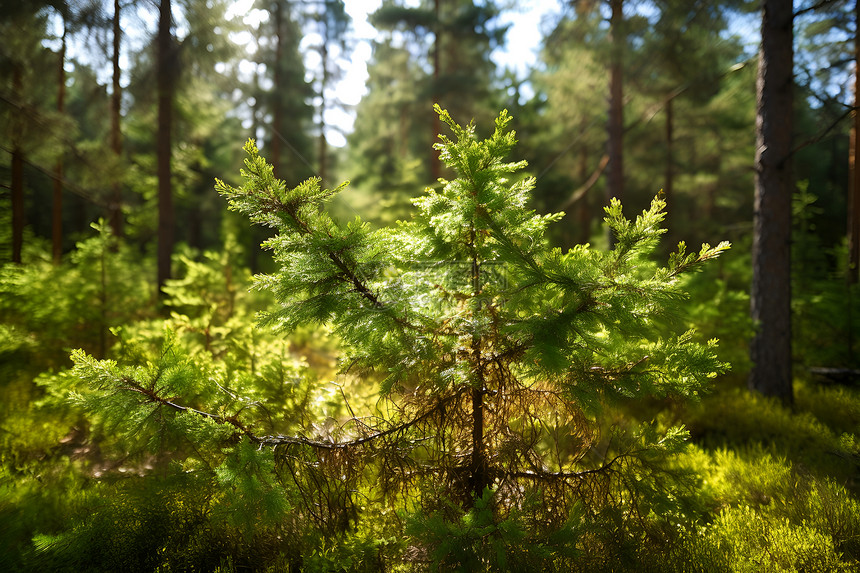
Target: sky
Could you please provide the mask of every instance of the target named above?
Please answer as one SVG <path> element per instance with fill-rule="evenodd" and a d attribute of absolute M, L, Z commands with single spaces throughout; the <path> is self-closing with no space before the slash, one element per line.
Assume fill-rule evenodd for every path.
<path fill-rule="evenodd" d="M 353 32 L 356 42 L 349 59 L 349 64 L 344 66 L 344 75 L 329 95 L 335 97 L 345 108 L 333 107 L 326 112 L 326 123 L 335 127 L 326 133 L 329 144 L 339 147 L 347 144 L 343 134 L 351 132 L 354 120 L 354 111 L 350 108 L 356 106 L 366 91 L 365 85 L 368 77 L 367 65 L 371 57 L 371 43 L 378 32 L 368 23 L 368 16 L 380 7 L 382 0 L 344 0 L 345 8 L 352 19 Z M 507 44 L 503 50 L 497 50 L 490 56 L 500 69 L 507 67 L 515 70 L 520 77 L 525 77 L 536 61 L 541 38 L 541 18 L 559 8 L 559 0 L 519 0 L 515 9 L 505 12 L 501 18 L 501 23 L 510 25 L 507 35 Z M 255 25 L 263 13 L 252 9 L 253 0 L 236 0 L 227 16 L 241 17 L 248 26 Z M 314 69 L 318 55 L 308 50 L 306 63 L 309 69 Z M 303 44 L 311 44 L 317 39 L 309 35 L 303 40 Z"/>
<path fill-rule="evenodd" d="M 541 18 L 559 8 L 559 0 L 519 0 L 516 9 L 502 14 L 501 23 L 510 25 L 507 35 L 507 44 L 504 50 L 497 50 L 490 56 L 500 69 L 511 68 L 521 77 L 525 77 L 531 67 L 535 65 L 542 36 L 541 31 Z M 345 0 L 346 11 L 352 17 L 355 34 L 359 41 L 353 53 L 351 63 L 336 91 L 338 99 L 345 105 L 356 105 L 365 91 L 365 84 L 368 76 L 367 63 L 371 56 L 370 41 L 376 36 L 376 31 L 368 22 L 368 16 L 380 6 L 382 0 Z M 341 112 L 332 114 L 331 119 L 347 132 L 351 131 L 354 117 Z M 332 145 L 341 146 L 346 143 L 341 133 L 326 135 Z"/>
<path fill-rule="evenodd" d="M 367 66 L 372 54 L 371 43 L 377 32 L 368 22 L 368 15 L 378 9 L 383 0 L 344 0 L 346 10 L 352 19 L 352 34 L 356 41 L 341 79 L 327 94 L 330 99 L 335 98 L 344 106 L 333 106 L 325 113 L 326 124 L 334 127 L 326 133 L 329 144 L 340 147 L 346 144 L 344 135 L 352 131 L 354 120 L 354 108 L 366 92 L 365 86 L 368 76 Z M 541 31 L 541 19 L 559 9 L 560 0 L 516 0 L 516 8 L 504 12 L 500 19 L 501 23 L 509 25 L 505 49 L 498 49 L 490 56 L 500 69 L 511 68 L 522 78 L 526 77 L 530 68 L 535 65 L 542 36 Z M 235 0 L 227 13 L 228 18 L 240 19 L 247 26 L 249 31 L 236 34 L 233 39 L 239 44 L 250 48 L 253 44 L 250 29 L 258 25 L 261 19 L 268 17 L 264 11 L 253 8 L 254 0 Z M 144 30 L 155 30 L 157 14 L 154 10 L 136 10 L 136 20 L 127 18 L 124 24 L 125 41 L 130 43 L 133 50 L 140 49 L 146 37 Z M 78 46 L 73 41 L 68 54 L 69 58 L 80 57 L 87 58 L 85 46 Z M 306 65 L 309 70 L 313 70 L 319 56 L 314 50 L 306 50 Z M 99 73 L 100 81 L 108 82 L 110 71 L 106 65 Z M 127 71 L 129 64 L 127 48 L 121 56 L 121 67 Z M 303 39 L 304 46 L 319 40 L 310 35 Z M 124 74 L 121 82 L 124 88 L 128 83 L 128 75 Z M 251 74 L 253 65 L 249 59 L 245 64 L 252 67 L 245 72 Z M 60 29 L 60 22 L 54 22 L 56 29 Z"/>

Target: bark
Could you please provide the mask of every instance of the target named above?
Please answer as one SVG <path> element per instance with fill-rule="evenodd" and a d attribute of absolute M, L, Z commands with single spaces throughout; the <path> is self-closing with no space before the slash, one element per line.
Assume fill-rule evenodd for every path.
<path fill-rule="evenodd" d="M 588 198 L 584 195 L 577 203 L 577 243 L 582 244 L 588 243 L 590 237 L 591 217 Z M 578 179 L 581 181 L 587 181 L 588 173 L 588 166 L 589 150 L 587 145 L 583 143 L 580 148 L 578 171 Z M 586 120 L 583 118 L 581 130 L 584 132 L 586 125 Z"/>
<path fill-rule="evenodd" d="M 490 485 L 487 463 L 486 450 L 484 439 L 485 426 L 484 421 L 484 397 L 487 391 L 482 362 L 482 348 L 483 344 L 480 335 L 475 335 L 472 341 L 472 358 L 476 373 L 475 385 L 472 389 L 472 448 L 469 472 L 469 488 L 474 500 L 483 494 L 484 489 Z M 472 262 L 473 297 L 477 297 L 481 291 L 481 266 L 477 256 L 473 253 Z M 474 241 L 475 233 L 473 229 L 472 236 Z"/>
<path fill-rule="evenodd" d="M 751 314 L 757 329 L 750 348 L 753 365 L 748 384 L 751 389 L 780 400 L 789 406 L 793 401 L 792 381 L 790 256 L 792 180 L 790 155 L 792 134 L 793 78 L 793 20 L 791 0 L 764 0 L 762 14 L 762 35 L 757 82 L 757 100 L 753 258 L 753 276 L 751 294 Z"/>
<path fill-rule="evenodd" d="M 171 178 L 171 153 L 172 149 L 171 136 L 175 64 L 171 26 L 171 0 L 161 0 L 157 42 L 158 50 L 158 68 L 157 77 L 158 99 L 157 165 L 158 185 L 158 218 L 157 281 L 159 293 L 171 275 L 171 260 L 174 238 L 174 215 Z"/>
<path fill-rule="evenodd" d="M 481 387 L 472 388 L 472 410 L 473 416 L 472 439 L 472 449 L 470 465 L 470 494 L 475 498 L 481 497 L 485 488 L 490 485 L 488 477 L 486 455 L 484 440 L 484 399 L 485 389 Z"/>
<path fill-rule="evenodd" d="M 12 217 L 13 236 L 12 239 L 12 262 L 22 264 L 23 230 L 25 225 L 24 206 L 23 177 L 23 166 L 24 162 L 22 150 L 17 146 L 12 149 L 11 169 Z"/>
<path fill-rule="evenodd" d="M 850 153 L 849 157 L 850 177 L 848 199 L 848 232 L 849 254 L 848 280 L 850 284 L 856 284 L 860 275 L 860 171 L 860 146 L 857 141 L 860 136 L 860 114 L 856 111 L 860 105 L 860 27 L 860 0 L 856 0 L 855 5 L 855 62 L 854 85 L 854 116 L 850 139 Z"/>
<path fill-rule="evenodd" d="M 63 165 L 62 152 L 57 159 L 54 169 L 52 211 L 52 249 L 53 263 L 58 266 L 61 262 L 63 229 L 62 223 L 63 205 Z M 64 113 L 66 88 L 64 67 L 66 48 L 66 31 L 64 27 L 58 65 L 58 80 L 57 110 L 59 114 Z"/>
<path fill-rule="evenodd" d="M 24 152 L 22 148 L 23 130 L 22 120 L 20 115 L 14 119 L 12 143 L 11 172 L 12 234 L 12 262 L 22 264 L 23 231 L 25 224 L 24 199 Z M 13 91 L 16 101 L 21 101 L 23 93 L 23 71 L 19 63 L 12 63 Z"/>
<path fill-rule="evenodd" d="M 432 95 L 434 104 L 439 104 L 439 84 L 441 72 L 440 68 L 441 36 L 440 7 L 440 0 L 434 0 L 434 8 L 435 18 L 433 52 L 432 54 L 433 62 L 433 91 Z M 431 179 L 434 183 L 441 175 L 441 166 L 438 153 L 435 149 L 431 147 L 431 161 L 430 168 Z M 430 144 L 435 145 L 439 140 L 439 135 L 441 132 L 441 124 L 437 113 L 434 111 L 432 115 L 432 134 L 433 140 Z"/>
<path fill-rule="evenodd" d="M 271 139 L 272 144 L 271 161 L 274 177 L 282 177 L 280 161 L 281 155 L 281 142 L 280 138 L 283 122 L 283 108 L 280 95 L 284 89 L 282 63 L 284 44 L 284 18 L 282 1 L 277 1 L 274 12 L 275 26 L 275 32 L 274 85 L 272 96 L 273 113 L 272 120 L 273 124 Z"/>
<path fill-rule="evenodd" d="M 118 164 L 122 151 L 122 146 L 120 126 L 121 103 L 120 68 L 119 60 L 120 56 L 121 31 L 120 22 L 120 0 L 114 0 L 113 31 L 112 72 L 111 117 L 111 148 Z M 112 185 L 112 195 L 109 205 L 109 223 L 113 233 L 117 237 L 122 236 L 123 229 L 122 206 L 122 188 L 119 180 L 113 180 Z"/>
<path fill-rule="evenodd" d="M 666 114 L 666 129 L 665 133 L 666 141 L 666 162 L 664 176 L 664 187 L 663 189 L 664 197 L 667 207 L 667 214 L 666 223 L 667 227 L 672 212 L 670 208 L 673 196 L 674 170 L 674 108 L 673 103 L 674 97 L 671 96 L 667 99 L 665 108 Z"/>
<path fill-rule="evenodd" d="M 320 132 L 318 142 L 318 156 L 319 176 L 324 187 L 327 180 L 327 144 L 325 132 L 326 126 L 324 114 L 326 110 L 327 104 L 325 92 L 328 82 L 328 58 L 327 33 L 324 33 L 321 48 L 321 57 L 322 75 L 320 93 L 321 102 L 320 109 Z"/>
<path fill-rule="evenodd" d="M 607 153 L 609 158 L 606 193 L 606 201 L 607 205 L 613 197 L 622 200 L 624 184 L 623 159 L 623 139 L 624 135 L 623 120 L 623 56 L 625 39 L 622 28 L 623 20 L 623 0 L 610 0 L 611 16 L 610 20 L 611 46 L 611 53 L 609 91 L 608 135 Z M 610 247 L 614 246 L 614 236 L 609 235 Z"/>

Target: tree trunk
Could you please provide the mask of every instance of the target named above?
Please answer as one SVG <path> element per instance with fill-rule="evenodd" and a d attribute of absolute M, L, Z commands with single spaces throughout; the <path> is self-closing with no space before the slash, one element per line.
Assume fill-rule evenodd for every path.
<path fill-rule="evenodd" d="M 319 176 L 324 187 L 327 180 L 327 144 L 325 132 L 326 124 L 324 115 L 326 110 L 327 104 L 325 91 L 328 83 L 328 61 L 327 30 L 323 35 L 323 41 L 321 47 L 321 57 L 322 75 L 320 93 L 321 102 L 320 107 L 320 130 L 318 142 L 318 156 Z"/>
<path fill-rule="evenodd" d="M 63 217 L 63 163 L 62 152 L 60 152 L 55 164 L 53 182 L 52 221 L 52 256 L 54 265 L 60 265 L 62 254 L 62 241 L 63 231 L 62 227 Z M 66 48 L 66 31 L 64 23 L 58 66 L 58 79 L 57 112 L 63 115 L 66 90 L 64 68 Z"/>
<path fill-rule="evenodd" d="M 171 180 L 171 142 L 172 112 L 175 66 L 171 28 L 171 0 L 161 0 L 157 42 L 158 50 L 158 68 L 157 77 L 158 99 L 157 165 L 158 185 L 158 234 L 157 263 L 157 283 L 160 295 L 166 281 L 171 275 L 171 260 L 174 238 L 174 215 Z"/>
<path fill-rule="evenodd" d="M 850 139 L 850 154 L 849 158 L 850 172 L 850 177 L 848 199 L 848 232 L 849 254 L 848 279 L 850 284 L 857 284 L 860 271 L 860 168 L 860 146 L 857 141 L 860 136 L 860 113 L 855 111 L 854 116 Z M 860 104 L 860 27 L 860 0 L 856 0 L 855 5 L 855 62 L 854 85 L 854 105 L 856 111 Z"/>
<path fill-rule="evenodd" d="M 283 88 L 283 76 L 282 63 L 284 44 L 284 18 L 282 0 L 276 3 L 274 12 L 275 26 L 275 31 L 274 84 L 272 92 L 272 120 L 273 124 L 271 137 L 272 147 L 270 160 L 273 168 L 274 177 L 283 177 L 281 170 L 281 142 L 280 138 L 283 122 L 283 113 L 281 95 Z"/>
<path fill-rule="evenodd" d="M 441 37 L 440 6 L 440 0 L 434 0 L 434 12 L 435 16 L 434 25 L 434 37 L 432 58 L 433 60 L 433 84 L 432 93 L 433 103 L 438 105 L 440 100 L 439 96 Z M 441 175 L 441 166 L 438 152 L 435 148 L 431 147 L 431 160 L 430 169 L 431 181 L 435 183 Z M 435 145 L 439 140 L 439 136 L 441 132 L 441 124 L 437 113 L 434 111 L 432 115 L 432 135 L 433 139 L 430 145 Z"/>
<path fill-rule="evenodd" d="M 665 131 L 666 143 L 666 162 L 665 166 L 663 194 L 667 207 L 667 213 L 665 225 L 669 227 L 669 218 L 672 214 L 671 205 L 672 207 L 674 175 L 674 108 L 673 104 L 674 96 L 670 95 L 667 99 L 665 108 L 666 116 L 666 127 Z"/>
<path fill-rule="evenodd" d="M 120 128 L 121 106 L 120 65 L 119 61 L 120 55 L 121 32 L 120 21 L 120 0 L 114 0 L 113 31 L 112 74 L 111 115 L 111 148 L 118 165 L 122 151 L 122 145 Z M 112 183 L 112 196 L 109 202 L 109 223 L 113 233 L 117 237 L 121 237 L 123 230 L 122 203 L 122 189 L 120 181 L 115 179 Z"/>
<path fill-rule="evenodd" d="M 591 231 L 591 215 L 589 205 L 590 204 L 588 192 L 577 202 L 577 224 L 576 243 L 581 244 L 585 244 L 589 242 Z M 582 143 L 580 147 L 578 170 L 578 181 L 586 181 L 588 177 L 588 168 L 589 150 L 587 144 Z M 581 125 L 581 133 L 584 133 L 587 128 L 587 121 L 583 118 Z"/>
<path fill-rule="evenodd" d="M 472 341 L 472 359 L 476 377 L 471 393 L 472 409 L 472 448 L 469 472 L 469 482 L 468 486 L 473 500 L 482 496 L 484 489 L 490 485 L 488 473 L 484 435 L 485 430 L 484 425 L 484 397 L 487 391 L 482 360 L 482 340 L 480 335 L 474 335 Z M 481 278 L 481 265 L 477 255 L 473 253 L 472 260 L 472 270 L 473 296 L 478 297 L 482 289 Z M 476 233 L 473 228 L 471 237 L 474 243 Z"/>
<path fill-rule="evenodd" d="M 768 396 L 776 397 L 789 406 L 793 402 L 792 379 L 790 258 L 792 181 L 791 163 L 793 68 L 793 8 L 791 0 L 763 0 L 762 35 L 757 82 L 756 152 L 755 159 L 755 204 L 753 251 L 753 274 L 751 294 L 751 314 L 757 329 L 751 347 L 752 369 L 748 382 L 749 388 Z"/>
<path fill-rule="evenodd" d="M 623 0 L 610 0 L 611 14 L 610 22 L 611 46 L 611 53 L 609 93 L 608 135 L 607 153 L 609 157 L 609 170 L 607 176 L 606 199 L 607 205 L 613 197 L 621 200 L 623 196 L 624 181 L 623 162 L 623 60 L 625 37 L 622 29 L 623 19 Z M 610 248 L 614 245 L 614 237 L 610 232 L 609 239 Z"/>
<path fill-rule="evenodd" d="M 24 199 L 24 153 L 22 148 L 23 132 L 22 120 L 19 113 L 18 117 L 13 118 L 13 127 L 11 167 L 12 239 L 12 262 L 22 264 L 23 231 L 25 224 Z M 19 63 L 12 63 L 13 93 L 16 101 L 21 102 L 23 93 L 23 71 Z"/>

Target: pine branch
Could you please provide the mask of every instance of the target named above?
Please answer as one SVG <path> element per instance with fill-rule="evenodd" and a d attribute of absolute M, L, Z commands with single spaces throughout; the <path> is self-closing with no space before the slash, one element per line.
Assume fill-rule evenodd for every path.
<path fill-rule="evenodd" d="M 621 460 L 631 457 L 635 454 L 631 452 L 617 455 L 611 460 L 596 468 L 574 472 L 567 472 L 561 471 L 557 472 L 524 470 L 514 471 L 499 469 L 498 471 L 505 475 L 518 478 L 540 481 L 564 481 L 582 478 L 589 475 L 605 474 L 612 471 L 612 466 Z"/>
<path fill-rule="evenodd" d="M 260 437 L 240 421 L 237 415 L 227 416 L 215 414 L 180 404 L 174 400 L 160 396 L 156 390 L 147 388 L 128 376 L 119 379 L 120 384 L 116 386 L 116 390 L 123 390 L 139 394 L 145 397 L 147 402 L 161 405 L 183 414 L 191 414 L 212 420 L 220 424 L 229 424 L 236 429 L 237 433 L 262 446 L 276 447 L 283 445 L 304 445 L 323 450 L 345 450 L 355 448 L 395 434 L 404 432 L 437 414 L 448 405 L 461 397 L 465 390 L 464 388 L 437 401 L 432 407 L 402 423 L 369 435 L 342 442 L 318 440 L 313 440 L 303 436 L 265 435 Z M 361 424 L 366 427 L 376 427 L 372 425 L 365 425 L 360 418 L 352 416 L 344 425 L 352 422 Z"/>
<path fill-rule="evenodd" d="M 216 183 L 217 191 L 228 199 L 233 209 L 245 212 L 255 222 L 262 224 L 264 220 L 261 214 L 273 216 L 286 216 L 291 224 L 285 225 L 299 236 L 314 238 L 323 236 L 331 240 L 338 239 L 331 230 L 323 227 L 314 229 L 313 221 L 302 216 L 306 206 L 325 200 L 340 192 L 348 183 L 344 183 L 332 190 L 320 189 L 320 179 L 311 179 L 291 190 L 285 190 L 283 182 L 274 178 L 271 168 L 260 155 L 253 141 L 249 140 L 244 147 L 249 156 L 245 161 L 246 169 L 242 171 L 248 181 L 241 189 L 232 188 L 219 179 Z M 362 277 L 355 262 L 350 260 L 341 253 L 321 244 L 322 255 L 329 259 L 338 272 L 335 278 L 349 285 L 350 289 L 370 304 L 372 308 L 390 312 L 389 317 L 400 327 L 408 330 L 419 331 L 424 330 L 403 316 L 394 314 L 392 306 L 383 302 Z M 330 221 L 340 231 L 339 226 L 323 214 L 320 221 Z"/>
<path fill-rule="evenodd" d="M 146 397 L 148 402 L 158 404 L 164 406 L 181 413 L 191 413 L 206 418 L 210 419 L 220 424 L 225 423 L 232 425 L 242 434 L 255 441 L 259 441 L 247 427 L 240 422 L 236 416 L 229 417 L 210 413 L 187 406 L 181 405 L 170 399 L 161 397 L 155 390 L 144 387 L 129 377 L 124 377 L 120 380 L 126 386 L 118 386 L 118 390 L 125 390 L 140 394 Z"/>

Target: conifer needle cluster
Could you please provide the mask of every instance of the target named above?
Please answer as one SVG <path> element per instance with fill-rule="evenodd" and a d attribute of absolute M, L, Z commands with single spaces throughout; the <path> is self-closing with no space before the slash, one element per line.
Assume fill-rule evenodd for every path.
<path fill-rule="evenodd" d="M 626 219 L 617 200 L 606 208 L 606 221 L 617 239 L 609 252 L 582 245 L 566 251 L 549 247 L 545 232 L 562 214 L 540 215 L 528 207 L 535 180 L 520 174 L 526 163 L 506 160 L 516 142 L 508 113 L 500 113 L 491 137 L 479 141 L 473 124 L 462 127 L 440 108 L 435 109 L 452 133 L 435 146 L 455 176 L 416 199 L 413 219 L 377 230 L 358 218 L 341 224 L 327 212 L 327 202 L 347 186 L 324 190 L 317 178 L 288 189 L 249 141 L 241 187 L 216 182 L 231 208 L 277 231 L 266 243 L 279 267 L 275 273 L 255 277 L 255 287 L 271 291 L 278 303 L 261 318 L 286 334 L 308 325 L 328 327 L 340 342 L 342 376 L 378 385 L 379 401 L 355 409 L 344 392 L 342 417 L 276 424 L 259 414 L 277 409 L 245 400 L 168 348 L 158 364 L 130 369 L 76 352 L 77 375 L 91 385 L 87 402 L 130 432 L 163 437 L 168 428 L 193 444 L 196 452 L 222 451 L 223 457 L 213 474 L 237 503 L 251 504 L 271 521 L 282 511 L 332 537 L 342 536 L 387 507 L 398 510 L 412 541 L 402 550 L 442 565 L 478 563 L 503 569 L 513 563 L 541 563 L 575 555 L 586 543 L 598 543 L 583 524 L 608 519 L 647 519 L 656 503 L 676 511 L 679 479 L 663 479 L 666 456 L 681 449 L 687 433 L 681 428 L 625 427 L 603 418 L 606 404 L 651 397 L 695 398 L 726 365 L 716 357 L 716 341 L 700 343 L 693 332 L 678 332 L 676 317 L 684 296 L 679 279 L 729 248 L 728 242 L 687 254 L 683 242 L 664 267 L 653 264 L 665 205 L 658 197 L 635 221 Z"/>

